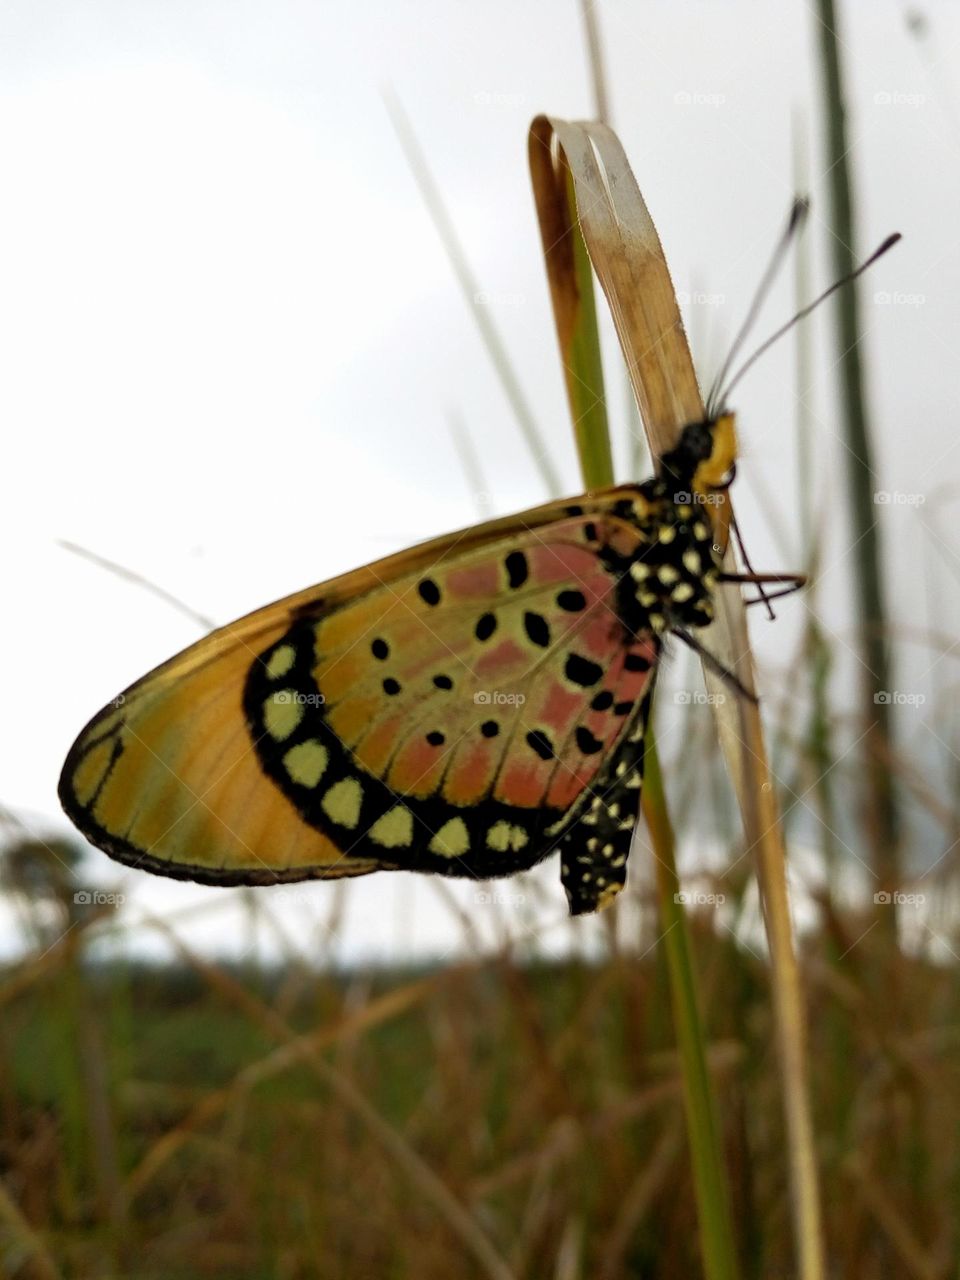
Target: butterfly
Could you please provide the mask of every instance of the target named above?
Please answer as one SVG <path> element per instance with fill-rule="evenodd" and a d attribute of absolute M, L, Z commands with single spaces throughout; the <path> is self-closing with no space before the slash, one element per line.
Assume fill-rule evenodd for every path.
<path fill-rule="evenodd" d="M 361 876 L 376 870 L 408 870 L 482 879 L 524 871 L 557 850 L 570 911 L 576 915 L 605 908 L 622 889 L 639 805 L 646 724 L 664 638 L 710 624 L 726 536 L 717 495 L 731 480 L 737 452 L 734 416 L 725 412 L 685 427 L 654 478 L 544 505 L 425 543 L 267 606 L 205 637 L 125 690 L 88 723 L 69 753 L 59 782 L 60 803 L 88 840 L 121 862 L 152 872 L 219 886 Z"/>

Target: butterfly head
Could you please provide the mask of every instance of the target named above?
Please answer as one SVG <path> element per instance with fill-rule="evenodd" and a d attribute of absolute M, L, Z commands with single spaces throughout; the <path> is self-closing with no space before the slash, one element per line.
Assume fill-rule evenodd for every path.
<path fill-rule="evenodd" d="M 689 424 L 684 427 L 677 446 L 662 457 L 661 475 L 668 484 L 675 485 L 677 494 L 694 494 L 694 502 L 709 502 L 714 495 L 728 487 L 735 469 L 737 454 L 737 441 L 734 414 L 724 413 L 711 420 Z"/>

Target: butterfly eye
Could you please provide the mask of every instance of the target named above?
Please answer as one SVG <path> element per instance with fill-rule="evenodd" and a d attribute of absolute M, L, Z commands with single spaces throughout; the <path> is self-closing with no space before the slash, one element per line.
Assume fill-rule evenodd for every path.
<path fill-rule="evenodd" d="M 710 486 L 711 490 L 715 492 L 720 492 L 725 491 L 730 488 L 736 477 L 737 471 L 737 465 L 735 460 L 720 481 Z"/>

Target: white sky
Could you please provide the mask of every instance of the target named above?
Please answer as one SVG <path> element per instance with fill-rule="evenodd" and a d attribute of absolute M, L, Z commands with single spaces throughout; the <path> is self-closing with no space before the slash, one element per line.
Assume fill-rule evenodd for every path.
<path fill-rule="evenodd" d="M 7 573 L 1 802 L 39 832 L 64 830 L 54 791 L 62 757 L 89 715 L 133 679 L 199 636 L 196 627 L 156 599 L 59 548 L 64 538 L 133 568 L 219 621 L 479 516 L 453 442 L 451 412 L 471 431 L 496 513 L 533 505 L 545 496 L 393 132 L 381 94 L 389 83 L 405 105 L 570 493 L 579 488 L 526 168 L 526 125 L 540 111 L 575 119 L 591 112 L 579 7 L 572 3 L 189 3 L 20 0 L 0 8 L 0 400 L 8 478 L 0 519 Z M 902 625 L 956 635 L 958 433 L 953 417 L 960 286 L 960 109 L 956 89 L 960 12 L 944 2 L 926 6 L 932 29 L 924 42 L 908 34 L 900 4 L 843 5 L 850 119 L 863 254 L 893 228 L 906 237 L 861 290 L 880 489 L 923 495 L 923 505 L 891 504 L 882 511 L 895 618 Z M 711 372 L 745 309 L 796 186 L 793 136 L 800 129 L 814 205 L 807 241 L 816 287 L 829 282 L 813 9 L 808 5 L 600 2 L 597 6 L 617 126 L 666 248 L 698 359 Z M 736 499 L 754 563 L 768 569 L 798 566 L 795 351 L 789 341 L 764 359 L 737 394 L 744 453 Z M 849 535 L 832 504 L 844 501 L 828 311 L 813 322 L 815 379 L 810 404 L 827 543 L 820 618 L 841 646 L 850 640 Z M 350 947 L 388 951 L 414 933 L 427 945 L 444 944 L 434 888 L 381 875 L 349 887 Z M 927 760 L 942 760 L 954 704 L 934 705 L 934 692 L 957 687 L 955 669 L 923 647 L 898 649 L 898 686 L 928 700 L 903 712 L 903 739 Z M 791 599 L 773 628 L 758 619 L 754 629 L 770 692 L 782 684 L 807 603 Z M 156 910 L 231 896 L 122 872 L 104 859 L 90 867 Z M 791 311 L 794 283 L 788 269 L 763 314 L 758 339 Z M 625 394 L 613 342 L 606 375 L 614 429 L 622 428 Z M 563 915 L 555 859 L 534 875 L 556 918 Z M 682 724 L 665 725 L 666 759 L 683 751 Z M 230 911 L 204 937 L 228 946 Z M 840 660 L 835 696 L 842 704 L 852 667 Z M 681 656 L 670 679 L 689 681 L 692 668 Z M 308 886 L 324 914 L 330 886 Z"/>

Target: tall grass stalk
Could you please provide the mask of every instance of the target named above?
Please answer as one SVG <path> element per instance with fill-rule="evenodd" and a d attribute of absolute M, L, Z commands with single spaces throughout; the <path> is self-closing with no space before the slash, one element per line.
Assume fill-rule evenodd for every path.
<path fill-rule="evenodd" d="M 501 335 L 495 324 L 489 307 L 482 305 L 479 283 L 473 273 L 451 217 L 431 173 L 427 160 L 400 100 L 391 91 L 384 94 L 391 119 L 411 171 L 455 274 L 463 294 L 534 461 L 544 480 L 549 493 L 555 496 L 561 492 L 560 477 L 515 370 Z"/>
<path fill-rule="evenodd" d="M 659 912 L 677 1037 L 705 1276 L 712 1280 L 735 1280 L 740 1273 L 735 1249 L 729 1191 L 706 1057 L 706 1034 L 698 1002 L 698 986 L 687 919 L 678 898 L 679 885 L 674 840 L 651 723 L 645 745 L 645 775 L 643 806 L 654 854 Z M 532 168 L 565 381 L 585 487 L 588 492 L 612 484 L 614 479 L 603 386 L 602 361 L 590 257 L 578 222 L 576 190 L 570 170 L 562 158 L 554 174 L 554 198 L 551 202 L 544 185 L 545 169 L 534 162 Z"/>
<path fill-rule="evenodd" d="M 824 870 L 832 887 L 835 883 L 839 857 L 833 771 L 836 758 L 829 704 L 829 681 L 832 667 L 830 649 L 823 632 L 817 608 L 818 578 L 822 541 L 819 511 L 824 498 L 816 476 L 816 426 L 809 402 L 813 389 L 812 341 L 809 323 L 803 321 L 796 326 L 794 342 L 796 365 L 795 429 L 797 445 L 798 501 L 800 524 L 800 556 L 798 562 L 807 574 L 806 615 L 803 642 L 803 668 L 808 674 L 811 705 L 806 735 L 806 757 L 815 779 L 812 784 L 816 803 Z M 810 282 L 810 243 L 806 236 L 797 237 L 794 260 L 794 308 L 797 313 L 812 301 Z M 809 167 L 804 120 L 795 115 L 793 132 L 794 190 L 805 193 L 809 188 Z"/>
<path fill-rule="evenodd" d="M 877 488 L 860 350 L 861 333 L 856 282 L 838 292 L 834 301 L 848 491 L 858 613 L 859 653 L 862 665 L 861 702 L 866 760 L 867 798 L 865 820 L 878 887 L 894 891 L 900 877 L 898 804 L 891 767 L 892 719 L 888 702 L 874 702 L 876 692 L 893 688 L 887 639 L 888 626 L 883 587 L 881 538 L 874 495 Z M 834 0 L 818 0 L 816 11 L 824 101 L 826 168 L 830 192 L 831 220 L 830 250 L 836 279 L 849 274 L 856 266 L 853 193 L 850 169 L 840 49 Z M 880 918 L 895 932 L 896 918 L 892 904 L 880 907 Z"/>

